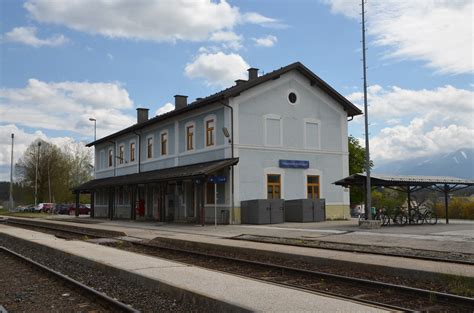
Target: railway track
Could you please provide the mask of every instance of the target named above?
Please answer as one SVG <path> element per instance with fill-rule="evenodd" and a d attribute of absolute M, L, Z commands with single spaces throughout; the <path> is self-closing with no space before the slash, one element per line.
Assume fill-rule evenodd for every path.
<path fill-rule="evenodd" d="M 269 261 L 264 261 L 233 256 L 220 255 L 203 251 L 196 251 L 163 246 L 152 246 L 142 243 L 117 241 L 116 247 L 126 250 L 181 262 L 242 276 L 248 277 L 303 290 L 351 300 L 361 303 L 382 307 L 390 310 L 409 311 L 425 311 L 429 310 L 444 311 L 472 312 L 474 307 L 474 298 L 423 288 L 413 287 L 387 282 L 383 282 L 371 279 L 365 279 L 302 268 L 289 265 L 276 264 Z M 83 232 L 78 233 L 55 229 L 47 231 L 61 238 L 84 236 Z M 47 229 L 46 225 L 41 227 Z"/>
<path fill-rule="evenodd" d="M 136 313 L 141 312 L 134 309 L 121 302 L 120 302 L 81 283 L 66 276 L 43 265 L 19 254 L 0 245 L 0 253 L 1 253 L 22 263 L 31 268 L 44 274 L 54 281 L 58 281 L 63 284 L 68 288 L 88 299 L 93 303 L 97 303 L 99 306 L 99 312 L 115 312 Z M 39 295 L 37 301 L 44 301 L 44 295 Z M 67 309 L 70 310 L 70 304 L 67 304 Z M 48 307 L 44 306 L 45 311 L 48 311 Z M 88 303 L 81 303 L 82 307 Z M 67 292 L 64 296 L 70 296 Z M 50 290 L 45 290 L 44 292 L 50 292 Z M 57 295 L 57 297 L 61 297 L 62 295 Z M 60 312 L 63 309 L 58 308 Z"/>
<path fill-rule="evenodd" d="M 472 255 L 468 254 L 461 255 L 438 251 L 431 251 L 407 248 L 396 248 L 400 251 L 393 251 L 394 248 L 382 246 L 369 246 L 357 244 L 347 244 L 335 242 L 329 242 L 316 240 L 312 240 L 289 238 L 278 238 L 265 236 L 247 235 L 241 235 L 231 238 L 235 240 L 250 241 L 264 243 L 276 244 L 301 247 L 305 247 L 321 249 L 369 254 L 389 256 L 400 257 L 412 259 L 460 264 L 469 265 L 474 265 L 474 259 Z"/>

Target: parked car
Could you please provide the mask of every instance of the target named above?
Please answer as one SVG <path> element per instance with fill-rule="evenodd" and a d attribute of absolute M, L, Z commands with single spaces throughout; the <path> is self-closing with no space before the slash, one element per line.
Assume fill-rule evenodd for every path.
<path fill-rule="evenodd" d="M 86 206 L 88 205 L 81 204 L 79 206 L 79 214 L 90 214 L 91 209 L 89 209 L 91 208 Z M 76 209 L 76 205 L 74 204 L 72 205 L 70 205 L 68 213 L 70 215 L 75 215 Z"/>
<path fill-rule="evenodd" d="M 69 210 L 70 206 L 69 204 L 56 204 L 55 208 L 53 212 L 55 213 L 53 214 L 69 214 Z"/>
<path fill-rule="evenodd" d="M 37 212 L 43 212 L 47 213 L 49 212 L 53 209 L 54 205 L 53 203 L 40 203 L 35 207 L 34 211 Z"/>

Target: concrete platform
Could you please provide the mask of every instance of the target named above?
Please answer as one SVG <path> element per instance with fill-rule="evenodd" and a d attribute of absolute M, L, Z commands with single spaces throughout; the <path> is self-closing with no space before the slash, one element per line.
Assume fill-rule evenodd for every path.
<path fill-rule="evenodd" d="M 87 217 L 75 218 L 56 216 L 46 222 L 62 225 L 77 226 L 125 233 L 128 237 L 150 240 L 160 238 L 199 243 L 218 246 L 257 250 L 269 253 L 283 253 L 297 257 L 314 258 L 314 259 L 349 263 L 353 266 L 364 266 L 371 265 L 380 267 L 381 272 L 389 268 L 408 274 L 416 272 L 425 273 L 434 273 L 474 278 L 474 270 L 472 265 L 428 261 L 405 258 L 312 248 L 280 245 L 256 242 L 233 240 L 233 237 L 244 234 L 318 240 L 323 241 L 364 244 L 370 246 L 376 245 L 395 248 L 400 247 L 433 251 L 444 251 L 452 253 L 469 253 L 474 254 L 474 223 L 468 221 L 458 222 L 452 220 L 450 224 L 427 225 L 396 227 L 385 227 L 380 229 L 362 230 L 358 228 L 357 220 L 314 223 L 289 223 L 270 225 L 247 225 L 199 226 L 186 224 L 161 224 L 149 222 L 115 221 L 91 219 Z M 89 224 L 88 220 L 93 220 L 95 224 Z"/>
<path fill-rule="evenodd" d="M 225 311 L 230 309 L 238 311 L 295 312 L 309 311 L 314 312 L 380 312 L 381 310 L 352 302 L 308 293 L 231 275 L 152 257 L 146 256 L 80 241 L 66 241 L 47 234 L 12 227 L 5 225 L 0 225 L 0 234 L 11 236 L 58 251 L 101 264 L 105 267 L 115 269 L 127 273 L 132 279 L 165 285 L 186 292 L 188 298 L 193 298 L 194 303 L 199 303 L 199 299 L 205 298 L 214 303 L 214 307 Z"/>

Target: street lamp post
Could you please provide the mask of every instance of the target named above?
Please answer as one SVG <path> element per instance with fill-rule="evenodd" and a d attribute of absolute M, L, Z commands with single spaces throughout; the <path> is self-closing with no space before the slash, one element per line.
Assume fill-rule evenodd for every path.
<path fill-rule="evenodd" d="M 38 169 L 39 163 L 40 151 L 41 141 L 39 141 L 38 144 L 37 160 L 36 165 L 35 186 L 35 206 L 37 206 L 38 198 Z"/>
<path fill-rule="evenodd" d="M 89 118 L 89 121 L 93 121 L 94 123 L 94 141 L 96 141 L 96 119 L 94 118 Z"/>
<path fill-rule="evenodd" d="M 12 132 L 11 137 L 12 142 L 11 145 L 11 164 L 10 183 L 10 195 L 9 199 L 10 203 L 10 210 L 13 209 L 13 201 L 14 203 L 13 196 L 13 157 L 14 139 L 14 135 Z"/>

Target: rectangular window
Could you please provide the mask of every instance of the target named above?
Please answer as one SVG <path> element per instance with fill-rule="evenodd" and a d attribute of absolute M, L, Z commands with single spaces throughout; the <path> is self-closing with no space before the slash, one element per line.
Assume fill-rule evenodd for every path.
<path fill-rule="evenodd" d="M 133 142 L 131 143 L 130 144 L 130 162 L 134 162 L 135 160 L 135 143 Z"/>
<path fill-rule="evenodd" d="M 312 175 L 308 175 L 307 178 L 307 198 L 310 199 L 319 199 L 320 195 L 319 186 L 320 186 L 319 177 L 320 176 Z"/>
<path fill-rule="evenodd" d="M 187 150 L 192 150 L 194 149 L 193 145 L 194 131 L 194 126 L 192 125 L 186 127 L 187 145 Z"/>
<path fill-rule="evenodd" d="M 153 139 L 154 138 L 150 137 L 148 138 L 147 139 L 147 158 L 149 159 L 153 157 Z"/>
<path fill-rule="evenodd" d="M 267 194 L 268 199 L 280 199 L 281 197 L 281 176 L 276 174 L 268 174 L 267 177 Z"/>
<path fill-rule="evenodd" d="M 319 124 L 315 122 L 306 122 L 305 125 L 305 133 L 306 143 L 305 141 L 306 148 L 319 149 Z"/>
<path fill-rule="evenodd" d="M 281 124 L 280 119 L 271 118 L 267 118 L 266 121 L 266 144 L 272 146 L 281 146 Z"/>
<path fill-rule="evenodd" d="M 206 121 L 206 146 L 213 146 L 214 144 L 214 120 L 211 119 Z"/>
<path fill-rule="evenodd" d="M 119 147 L 119 164 L 123 164 L 124 162 L 124 147 L 125 146 L 121 145 Z"/>
<path fill-rule="evenodd" d="M 108 166 L 111 167 L 113 166 L 113 151 L 114 150 L 110 149 L 108 151 Z"/>
<path fill-rule="evenodd" d="M 161 136 L 161 155 L 167 155 L 167 150 L 168 134 L 166 133 L 162 133 Z"/>
<path fill-rule="evenodd" d="M 206 185 L 206 204 L 214 204 L 215 202 L 215 194 L 214 187 L 215 189 L 215 184 L 211 183 L 208 182 Z"/>

